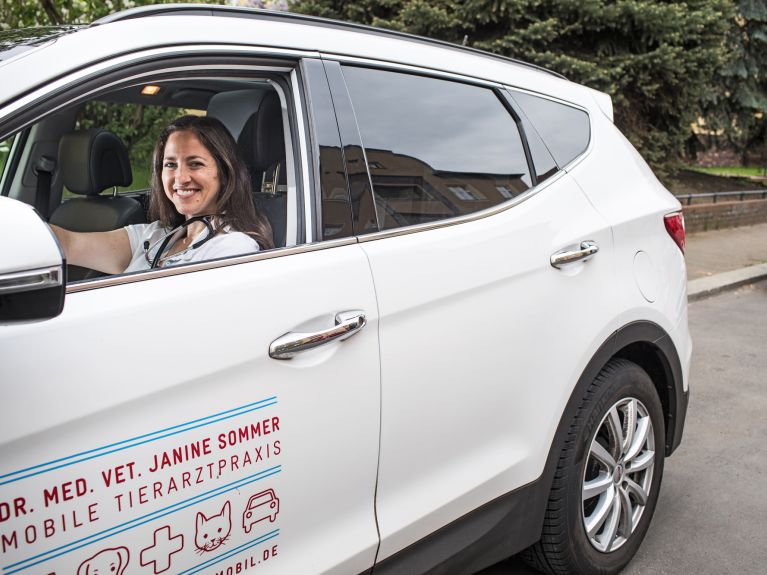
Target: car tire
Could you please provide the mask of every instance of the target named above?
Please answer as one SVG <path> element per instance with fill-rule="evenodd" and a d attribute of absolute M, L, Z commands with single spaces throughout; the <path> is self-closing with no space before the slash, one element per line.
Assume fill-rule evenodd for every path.
<path fill-rule="evenodd" d="M 612 359 L 601 371 L 587 389 L 572 421 L 559 459 L 548 502 L 540 541 L 522 553 L 522 559 L 538 570 L 554 575 L 577 574 L 594 574 L 605 575 L 618 573 L 636 553 L 647 531 L 657 502 L 663 470 L 665 437 L 664 421 L 660 399 L 648 374 L 636 364 L 623 359 Z"/>

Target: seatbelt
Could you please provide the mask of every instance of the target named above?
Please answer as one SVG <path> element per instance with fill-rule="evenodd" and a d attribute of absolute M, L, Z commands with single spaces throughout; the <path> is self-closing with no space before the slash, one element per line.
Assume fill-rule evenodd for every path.
<path fill-rule="evenodd" d="M 41 156 L 38 160 L 33 170 L 37 178 L 37 182 L 35 200 L 35 207 L 44 220 L 48 222 L 49 216 L 50 195 L 52 179 L 52 175 L 55 168 L 55 162 L 52 158 L 45 156 Z"/>

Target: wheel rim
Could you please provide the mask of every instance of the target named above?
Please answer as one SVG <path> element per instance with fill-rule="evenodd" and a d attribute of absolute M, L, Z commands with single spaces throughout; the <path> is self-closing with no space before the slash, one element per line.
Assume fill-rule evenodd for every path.
<path fill-rule="evenodd" d="M 648 411 L 641 401 L 634 398 L 627 398 L 616 402 L 604 416 L 591 440 L 582 483 L 582 517 L 586 533 L 591 545 L 601 552 L 609 553 L 621 547 L 630 537 L 636 529 L 648 502 L 655 462 L 655 439 L 653 425 Z"/>

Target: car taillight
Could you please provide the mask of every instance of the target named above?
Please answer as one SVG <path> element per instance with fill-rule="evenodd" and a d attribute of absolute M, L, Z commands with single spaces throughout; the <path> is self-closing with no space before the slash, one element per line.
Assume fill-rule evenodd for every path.
<path fill-rule="evenodd" d="M 664 216 L 664 221 L 665 227 L 671 237 L 683 253 L 685 248 L 685 239 L 686 235 L 685 230 L 683 213 L 681 211 Z"/>

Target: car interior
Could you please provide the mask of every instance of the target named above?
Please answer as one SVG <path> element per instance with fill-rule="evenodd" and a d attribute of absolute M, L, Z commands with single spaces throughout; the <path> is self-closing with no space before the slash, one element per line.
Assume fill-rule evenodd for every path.
<path fill-rule="evenodd" d="M 0 184 L 2 193 L 35 206 L 40 214 L 51 223 L 78 232 L 107 231 L 146 221 L 153 146 L 160 132 L 169 121 L 184 114 L 206 115 L 219 118 L 231 133 L 250 175 L 256 209 L 266 216 L 272 226 L 274 243 L 277 248 L 295 243 L 295 232 L 288 232 L 288 186 L 293 183 L 292 162 L 286 155 L 287 108 L 282 104 L 278 83 L 268 79 L 213 78 L 205 77 L 168 80 L 124 86 L 63 108 L 45 117 L 16 135 L 10 148 Z M 103 275 L 93 270 L 68 266 L 68 281 L 79 281 Z"/>

